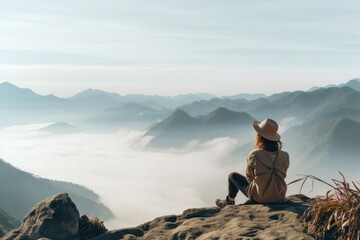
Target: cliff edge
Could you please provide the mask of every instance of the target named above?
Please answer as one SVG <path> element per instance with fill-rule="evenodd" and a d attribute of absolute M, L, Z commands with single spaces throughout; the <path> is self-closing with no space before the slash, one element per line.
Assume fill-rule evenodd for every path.
<path fill-rule="evenodd" d="M 232 206 L 228 206 L 222 209 L 216 207 L 192 209 L 185 210 L 181 215 L 172 215 L 160 217 L 136 227 L 116 230 L 108 231 L 104 227 L 95 234 L 84 234 L 85 232 L 89 233 L 90 229 L 99 227 L 99 222 L 95 225 L 87 219 L 84 224 L 84 218 L 80 217 L 75 205 L 66 193 L 62 193 L 48 198 L 37 204 L 25 218 L 20 228 L 13 230 L 0 239 L 5 240 L 19 239 L 28 240 L 38 239 L 57 240 L 82 240 L 91 239 L 95 240 L 142 239 L 242 239 L 258 239 L 275 240 L 286 239 L 309 240 L 314 238 L 305 232 L 305 226 L 300 219 L 302 214 L 309 205 L 311 199 L 301 195 L 295 195 L 288 197 L 289 202 L 281 204 L 244 204 Z M 100 227 L 104 225 L 100 221 Z"/>
<path fill-rule="evenodd" d="M 282 204 L 271 205 L 255 204 L 228 206 L 222 209 L 216 207 L 208 208 L 190 209 L 186 210 L 180 215 L 173 215 L 160 217 L 134 228 L 130 228 L 110 231 L 103 234 L 93 239 L 94 240 L 141 239 L 227 239 L 250 239 L 279 240 L 286 239 L 309 240 L 315 238 L 305 233 L 305 226 L 300 220 L 302 214 L 308 206 L 310 199 L 302 195 L 288 196 L 289 202 Z"/>

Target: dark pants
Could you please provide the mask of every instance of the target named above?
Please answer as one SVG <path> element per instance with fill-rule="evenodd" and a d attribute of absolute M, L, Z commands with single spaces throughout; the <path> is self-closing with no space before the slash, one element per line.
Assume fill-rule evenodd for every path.
<path fill-rule="evenodd" d="M 249 184 L 246 178 L 242 175 L 238 173 L 234 172 L 232 173 L 230 173 L 228 179 L 228 197 L 233 198 L 235 198 L 239 190 L 247 197 L 248 197 L 247 189 L 248 189 Z"/>

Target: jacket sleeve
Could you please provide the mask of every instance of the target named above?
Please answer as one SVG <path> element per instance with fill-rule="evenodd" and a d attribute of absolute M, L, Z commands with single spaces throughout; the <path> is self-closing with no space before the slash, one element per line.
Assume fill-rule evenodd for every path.
<path fill-rule="evenodd" d="M 255 154 L 252 152 L 250 152 L 247 158 L 246 176 L 247 181 L 250 182 L 254 180 L 255 176 L 254 170 L 255 168 L 256 161 Z"/>

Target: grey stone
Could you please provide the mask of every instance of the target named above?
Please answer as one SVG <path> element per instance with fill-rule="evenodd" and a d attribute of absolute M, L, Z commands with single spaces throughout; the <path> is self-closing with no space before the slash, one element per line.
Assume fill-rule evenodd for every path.
<path fill-rule="evenodd" d="M 79 212 L 67 193 L 63 193 L 61 194 L 55 195 L 46 199 L 34 206 L 30 212 L 24 219 L 22 224 L 19 229 L 14 230 L 5 235 L 1 240 L 30 239 L 30 240 L 37 239 L 46 238 L 54 240 L 69 240 L 77 238 L 79 229 Z"/>

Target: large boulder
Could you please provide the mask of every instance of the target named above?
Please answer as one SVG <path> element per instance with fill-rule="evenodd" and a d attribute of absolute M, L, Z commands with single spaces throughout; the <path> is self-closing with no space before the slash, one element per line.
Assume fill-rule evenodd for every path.
<path fill-rule="evenodd" d="M 6 240 L 16 240 L 20 239 L 27 240 L 39 239 L 66 240 L 76 239 L 78 237 L 79 227 L 79 212 L 67 193 L 62 193 L 50 197 L 35 205 L 28 215 L 24 219 L 22 224 L 19 228 L 8 233 L 1 239 Z"/>

